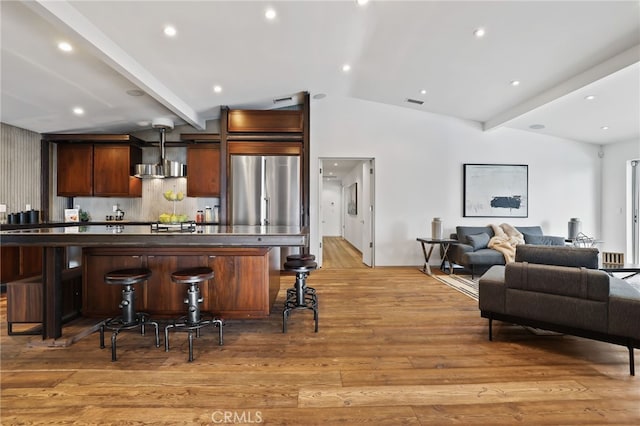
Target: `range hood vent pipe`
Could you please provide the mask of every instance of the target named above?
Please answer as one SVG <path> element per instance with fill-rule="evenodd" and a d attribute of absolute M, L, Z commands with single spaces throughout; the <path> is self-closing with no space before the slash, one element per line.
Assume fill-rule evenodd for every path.
<path fill-rule="evenodd" d="M 162 119 L 155 119 L 152 123 L 153 128 L 159 129 L 160 135 L 160 161 L 156 164 L 137 164 L 135 167 L 135 176 L 141 178 L 153 178 L 176 177 L 182 177 L 186 176 L 186 166 L 176 161 L 171 161 L 166 159 L 166 151 L 165 147 L 166 139 L 166 129 L 173 129 L 174 126 L 172 120 Z"/>

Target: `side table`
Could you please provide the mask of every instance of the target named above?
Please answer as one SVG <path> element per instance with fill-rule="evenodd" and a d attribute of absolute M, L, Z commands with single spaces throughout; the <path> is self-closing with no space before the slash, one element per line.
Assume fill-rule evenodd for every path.
<path fill-rule="evenodd" d="M 440 266 L 442 271 L 446 262 L 449 266 L 449 274 L 453 274 L 453 267 L 448 258 L 448 252 L 450 245 L 457 242 L 457 240 L 451 239 L 444 239 L 422 238 L 420 237 L 416 239 L 421 243 L 421 245 L 425 261 L 423 267 L 419 270 L 428 275 L 433 275 L 429 263 L 430 258 L 436 244 L 440 246 L 442 260 Z M 429 250 L 427 251 L 425 244 L 429 244 L 430 246 Z"/>
<path fill-rule="evenodd" d="M 640 274 L 640 264 L 608 264 L 604 263 L 599 266 L 599 269 L 611 275 L 614 273 L 629 273 L 621 279 L 628 279 L 636 275 Z"/>

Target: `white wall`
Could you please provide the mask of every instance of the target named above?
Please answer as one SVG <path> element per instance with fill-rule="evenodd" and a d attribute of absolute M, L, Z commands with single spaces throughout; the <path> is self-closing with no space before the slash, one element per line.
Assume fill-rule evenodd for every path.
<path fill-rule="evenodd" d="M 516 225 L 540 224 L 547 235 L 567 236 L 567 221 L 573 217 L 580 217 L 585 234 L 601 237 L 600 187 L 601 179 L 601 161 L 598 157 L 599 146 L 505 128 L 483 133 L 479 123 L 366 101 L 328 96 L 311 104 L 311 165 L 316 168 L 321 157 L 376 158 L 375 204 L 375 257 L 377 266 L 420 265 L 423 257 L 415 237 L 430 235 L 430 223 L 433 217 L 442 217 L 446 234 L 453 232 L 456 225 L 483 225 L 508 221 Z M 529 164 L 529 218 L 462 218 L 462 167 L 463 163 Z M 318 175 L 311 172 L 311 231 L 310 246 L 313 253 L 319 246 L 318 225 Z"/>
<path fill-rule="evenodd" d="M 364 216 L 363 195 L 362 166 L 358 165 L 343 177 L 342 181 L 344 190 L 344 202 L 346 206 L 349 198 L 349 189 L 352 184 L 357 184 L 357 215 L 352 215 L 345 211 L 344 222 L 344 238 L 357 249 L 362 252 L 364 247 L 363 236 L 363 214 Z"/>
<path fill-rule="evenodd" d="M 640 141 L 633 140 L 604 146 L 602 182 L 603 191 L 602 200 L 602 240 L 601 251 L 622 252 L 626 254 L 625 259 L 630 258 L 631 254 L 630 239 L 631 231 L 630 226 L 630 200 L 626 197 L 629 192 L 629 178 L 628 174 L 629 160 L 640 159 Z"/>

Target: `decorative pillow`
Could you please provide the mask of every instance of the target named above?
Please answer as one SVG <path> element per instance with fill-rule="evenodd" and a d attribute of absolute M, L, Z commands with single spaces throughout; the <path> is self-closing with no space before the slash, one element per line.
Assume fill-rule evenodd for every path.
<path fill-rule="evenodd" d="M 481 234 L 470 235 L 466 236 L 469 243 L 473 248 L 474 251 L 481 249 L 487 248 L 487 246 L 490 240 L 490 236 L 486 233 L 479 233 Z"/>
<path fill-rule="evenodd" d="M 553 246 L 561 246 L 565 245 L 565 238 L 557 236 L 535 235 L 525 233 L 524 235 L 525 243 L 528 244 L 538 245 Z"/>

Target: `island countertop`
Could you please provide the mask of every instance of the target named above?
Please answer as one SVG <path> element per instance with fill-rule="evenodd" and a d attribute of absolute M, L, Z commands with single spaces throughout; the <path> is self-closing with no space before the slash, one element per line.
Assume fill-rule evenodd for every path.
<path fill-rule="evenodd" d="M 179 227 L 155 229 L 150 225 L 82 225 L 76 226 L 60 226 L 4 231 L 0 232 L 0 241 L 2 245 L 13 246 L 27 245 L 46 246 L 81 246 L 86 247 L 110 245 L 115 246 L 142 246 L 165 247 L 177 246 L 260 247 L 284 247 L 291 246 L 304 247 L 308 246 L 308 229 L 303 227 L 269 226 L 251 226 L 197 225 L 192 231 L 186 230 L 180 231 Z"/>

